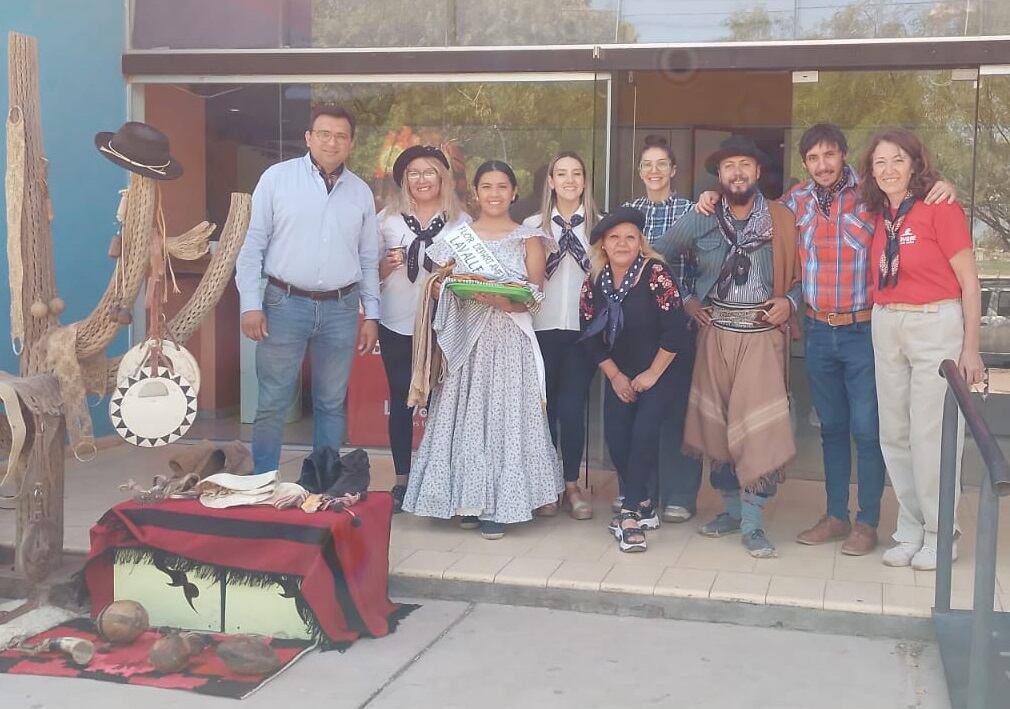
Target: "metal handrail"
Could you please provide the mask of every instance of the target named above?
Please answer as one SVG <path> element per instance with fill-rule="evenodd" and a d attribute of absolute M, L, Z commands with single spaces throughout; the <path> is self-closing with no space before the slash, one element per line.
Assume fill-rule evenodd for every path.
<path fill-rule="evenodd" d="M 970 653 L 967 683 L 967 708 L 978 709 L 989 707 L 990 661 L 993 645 L 994 602 L 999 515 L 999 497 L 1010 495 L 1010 466 L 982 414 L 979 396 L 972 393 L 953 359 L 941 362 L 939 374 L 948 382 L 943 408 L 937 546 L 937 562 L 934 613 L 938 618 L 950 614 L 955 513 L 960 452 L 959 409 L 972 434 L 988 473 L 980 486 L 976 536 L 973 606 L 971 613 Z"/>
<path fill-rule="evenodd" d="M 967 383 L 961 375 L 956 362 L 948 359 L 943 361 L 940 366 L 940 375 L 947 380 L 948 390 L 952 393 L 970 431 L 988 472 L 990 482 L 995 493 L 1000 496 L 1010 495 L 1010 466 L 994 435 L 984 419 L 979 403 L 979 395 L 972 393 Z"/>

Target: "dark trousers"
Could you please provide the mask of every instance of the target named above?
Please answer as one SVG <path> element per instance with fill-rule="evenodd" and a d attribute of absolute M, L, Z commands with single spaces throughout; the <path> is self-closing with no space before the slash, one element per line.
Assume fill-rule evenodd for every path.
<path fill-rule="evenodd" d="M 649 498 L 649 485 L 656 475 L 661 430 L 664 419 L 669 417 L 675 378 L 672 364 L 652 388 L 638 395 L 636 401 L 629 403 L 621 402 L 608 381 L 604 395 L 604 419 L 605 437 L 610 455 L 618 474 L 624 499 L 623 508 L 633 510 L 637 509 L 640 503 Z"/>
<path fill-rule="evenodd" d="M 560 452 L 563 464 L 564 480 L 568 482 L 577 482 L 584 451 L 586 433 L 585 424 L 586 408 L 589 386 L 596 369 L 583 346 L 578 341 L 580 332 L 554 329 L 536 332 L 544 362 L 545 370 L 548 422 L 553 442 Z"/>
<path fill-rule="evenodd" d="M 852 462 L 850 437 L 855 440 L 857 463 L 858 501 L 857 521 L 872 527 L 879 524 L 881 499 L 884 488 L 885 465 L 880 448 L 874 358 L 870 323 L 858 323 L 846 326 L 834 327 L 808 317 L 805 321 L 805 344 L 806 364 L 813 402 L 820 420 L 828 515 L 840 519 L 849 520 L 849 494 Z"/>
<path fill-rule="evenodd" d="M 398 475 L 410 475 L 413 434 L 413 408 L 406 405 L 411 376 L 412 354 L 412 337 L 394 332 L 379 323 L 379 337 L 380 351 L 390 389 L 388 431 L 395 472 Z"/>
<path fill-rule="evenodd" d="M 672 415 L 664 421 L 661 432 L 658 469 L 658 479 L 650 489 L 650 493 L 658 493 L 658 498 L 664 506 L 674 505 L 686 508 L 693 514 L 697 508 L 697 498 L 702 480 L 702 461 L 682 453 L 683 435 L 696 352 L 695 341 L 695 331 L 691 329 L 689 338 L 683 351 L 679 353 L 671 367 L 674 380 L 672 387 Z"/>

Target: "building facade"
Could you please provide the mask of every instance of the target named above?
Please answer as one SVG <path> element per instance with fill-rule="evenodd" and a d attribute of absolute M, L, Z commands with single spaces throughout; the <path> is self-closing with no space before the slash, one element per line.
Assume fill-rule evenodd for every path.
<path fill-rule="evenodd" d="M 637 176 L 637 150 L 648 133 L 666 136 L 678 159 L 676 190 L 692 198 L 712 184 L 702 165 L 709 150 L 732 131 L 750 134 L 773 159 L 761 182 L 766 196 L 776 197 L 805 174 L 795 149 L 801 132 L 816 121 L 834 121 L 847 131 L 854 161 L 872 132 L 896 124 L 914 129 L 924 137 L 945 176 L 956 184 L 970 219 L 983 280 L 983 350 L 1010 360 L 1010 4 L 1002 0 L 629 0 L 431 0 L 425 3 L 400 0 L 129 0 L 125 6 L 125 38 L 119 75 L 101 78 L 125 83 L 129 117 L 154 123 L 167 133 L 186 171 L 182 179 L 164 186 L 169 232 L 176 233 L 205 218 L 223 224 L 231 191 L 251 191 L 267 165 L 304 153 L 303 134 L 313 102 L 338 101 L 355 111 L 359 126 L 350 167 L 371 183 L 380 207 L 390 189 L 392 163 L 401 148 L 415 142 L 449 144 L 460 193 L 476 165 L 488 158 L 506 159 L 517 169 L 521 195 L 517 219 L 535 211 L 546 162 L 557 150 L 576 150 L 588 159 L 597 201 L 609 208 L 644 192 Z M 232 293 L 192 344 L 205 371 L 202 409 L 225 416 L 237 411 L 241 394 L 237 301 Z M 798 349 L 793 360 L 802 449 L 819 458 L 817 432 L 805 419 L 810 407 Z M 351 403 L 382 417 L 381 383 L 356 389 Z M 378 362 L 358 364 L 359 383 L 382 377 Z M 592 436 L 595 455 L 602 456 L 602 436 Z M 96 120 L 85 132 L 107 127 Z"/>

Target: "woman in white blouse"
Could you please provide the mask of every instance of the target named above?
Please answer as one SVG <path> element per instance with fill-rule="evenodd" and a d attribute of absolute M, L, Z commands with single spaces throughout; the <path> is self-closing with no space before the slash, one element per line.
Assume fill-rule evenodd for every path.
<path fill-rule="evenodd" d="M 389 385 L 389 436 L 397 482 L 392 490 L 395 511 L 400 512 L 410 470 L 413 434 L 413 408 L 406 405 L 411 375 L 412 343 L 417 301 L 434 266 L 424 250 L 443 229 L 450 231 L 464 221 L 469 222 L 470 218 L 460 207 L 449 172 L 449 161 L 438 147 L 418 145 L 409 147 L 399 155 L 393 166 L 393 179 L 399 189 L 378 216 L 380 238 L 383 255 L 378 266 L 381 283 L 379 340 L 381 354 Z"/>
<path fill-rule="evenodd" d="M 585 443 L 585 410 L 589 385 L 596 369 L 580 342 L 579 301 L 581 287 L 589 270 L 587 235 L 599 219 L 590 188 L 586 189 L 587 173 L 585 163 L 577 153 L 565 151 L 558 154 L 549 162 L 541 212 L 526 219 L 524 224 L 537 227 L 557 240 L 560 251 L 549 255 L 546 266 L 545 299 L 539 311 L 532 317 L 545 365 L 548 417 L 551 435 L 562 456 L 565 487 L 563 505 L 576 520 L 592 518 L 592 505 L 578 485 L 579 471 Z M 557 513 L 558 505 L 552 504 L 540 508 L 539 514 L 549 516 Z"/>

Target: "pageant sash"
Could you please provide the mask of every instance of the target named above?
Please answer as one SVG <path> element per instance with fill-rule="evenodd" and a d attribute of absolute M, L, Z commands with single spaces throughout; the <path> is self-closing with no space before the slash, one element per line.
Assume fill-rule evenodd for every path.
<path fill-rule="evenodd" d="M 486 245 L 469 225 L 464 223 L 444 236 L 445 241 L 453 251 L 456 257 L 457 265 L 456 272 L 477 274 L 496 281 L 504 282 L 510 280 L 508 273 Z"/>

